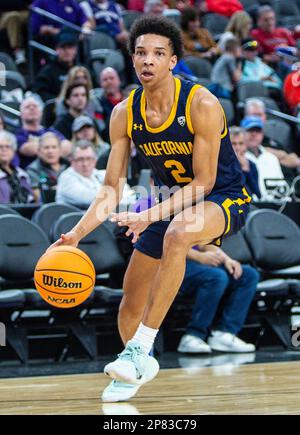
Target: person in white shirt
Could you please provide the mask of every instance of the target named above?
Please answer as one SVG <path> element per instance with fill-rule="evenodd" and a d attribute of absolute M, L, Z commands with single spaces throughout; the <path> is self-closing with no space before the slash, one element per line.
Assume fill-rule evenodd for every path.
<path fill-rule="evenodd" d="M 274 155 L 265 149 L 262 145 L 264 137 L 264 126 L 263 122 L 259 117 L 251 116 L 246 116 L 241 123 L 241 127 L 245 129 L 246 133 L 246 143 L 248 150 L 245 156 L 256 165 L 259 177 L 259 184 L 261 195 L 261 201 L 273 201 L 277 199 L 281 199 L 287 188 L 287 184 L 284 177 L 278 158 Z"/>
<path fill-rule="evenodd" d="M 56 202 L 74 205 L 84 209 L 89 207 L 99 190 L 104 181 L 106 170 L 96 170 L 97 155 L 92 143 L 86 140 L 82 140 L 75 143 L 71 157 L 71 166 L 60 175 L 58 179 L 56 198 Z M 133 190 L 126 184 L 125 184 L 123 192 L 123 197 L 120 205 L 121 207 L 132 204 L 136 201 L 136 196 Z"/>

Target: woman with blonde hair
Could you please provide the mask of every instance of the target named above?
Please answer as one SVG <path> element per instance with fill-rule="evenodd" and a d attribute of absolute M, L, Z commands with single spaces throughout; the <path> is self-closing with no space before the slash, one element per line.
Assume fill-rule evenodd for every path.
<path fill-rule="evenodd" d="M 225 45 L 228 40 L 233 39 L 237 39 L 241 44 L 244 39 L 250 36 L 250 32 L 253 24 L 251 16 L 247 12 L 243 11 L 240 11 L 233 14 L 227 26 L 218 43 L 218 45 L 223 53 L 225 50 Z"/>

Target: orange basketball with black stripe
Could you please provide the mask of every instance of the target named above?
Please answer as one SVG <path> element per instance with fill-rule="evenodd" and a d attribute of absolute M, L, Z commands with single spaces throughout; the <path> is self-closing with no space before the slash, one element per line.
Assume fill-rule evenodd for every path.
<path fill-rule="evenodd" d="M 36 266 L 34 274 L 35 285 L 42 298 L 48 303 L 58 308 L 72 308 L 81 304 L 89 297 L 93 290 L 95 285 L 95 270 L 93 264 L 88 256 L 79 249 L 69 246 L 59 246 L 45 253 L 39 260 Z"/>

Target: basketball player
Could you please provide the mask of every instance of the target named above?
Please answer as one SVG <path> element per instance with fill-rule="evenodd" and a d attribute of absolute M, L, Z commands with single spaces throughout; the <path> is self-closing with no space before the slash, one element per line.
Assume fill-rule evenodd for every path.
<path fill-rule="evenodd" d="M 177 191 L 167 199 L 163 198 L 151 209 L 138 214 L 129 212 L 114 214 L 112 220 L 122 226 L 128 227 L 127 236 L 132 236 L 135 248 L 124 279 L 124 295 L 119 309 L 118 324 L 125 349 L 114 362 L 107 365 L 104 370 L 113 380 L 103 393 L 102 401 L 116 401 L 127 400 L 135 395 L 140 386 L 154 378 L 160 370 L 157 361 L 149 355 L 160 327 L 179 289 L 184 276 L 186 256 L 191 247 L 198 244 L 220 244 L 222 237 L 239 230 L 244 223 L 248 210 L 250 198 L 243 186 L 241 170 L 231 144 L 223 111 L 217 99 L 207 90 L 198 85 L 174 78 L 171 72 L 182 55 L 182 44 L 180 31 L 174 23 L 163 17 L 146 16 L 136 21 L 131 31 L 129 45 L 135 70 L 142 87 L 132 92 L 128 99 L 115 106 L 110 123 L 111 149 L 104 186 L 84 216 L 72 230 L 63 236 L 52 246 L 67 245 L 77 246 L 79 241 L 109 217 L 114 208 L 113 199 L 114 193 L 119 200 L 122 193 L 119 184 L 119 178 L 126 178 L 131 139 L 135 144 L 137 151 L 147 159 L 158 186 L 178 187 Z M 107 198 L 113 203 L 100 215 Z"/>

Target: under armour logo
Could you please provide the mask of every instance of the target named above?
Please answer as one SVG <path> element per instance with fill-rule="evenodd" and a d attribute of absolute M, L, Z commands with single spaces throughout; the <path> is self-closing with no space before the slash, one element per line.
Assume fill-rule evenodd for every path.
<path fill-rule="evenodd" d="M 181 127 L 185 127 L 184 126 L 186 122 L 186 120 L 185 116 L 181 116 L 177 118 L 178 122 Z"/>
<path fill-rule="evenodd" d="M 134 130 L 138 130 L 138 128 L 141 132 L 143 129 L 143 125 L 141 124 L 137 125 L 139 124 L 134 123 L 134 127 L 133 125 Z"/>

